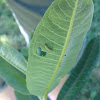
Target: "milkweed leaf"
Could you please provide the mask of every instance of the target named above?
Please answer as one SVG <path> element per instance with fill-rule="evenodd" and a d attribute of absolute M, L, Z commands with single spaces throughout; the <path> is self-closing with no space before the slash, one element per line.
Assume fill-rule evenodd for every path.
<path fill-rule="evenodd" d="M 17 91 L 21 93 L 29 95 L 30 94 L 28 90 L 27 89 L 26 84 L 25 75 L 24 75 L 17 70 L 8 63 L 2 58 L 0 56 L 0 77 L 1 77 L 5 80 L 8 85 L 9 85 Z"/>
<path fill-rule="evenodd" d="M 96 95 L 93 100 L 100 100 L 100 89 Z"/>
<path fill-rule="evenodd" d="M 38 25 L 34 33 L 34 37 L 32 39 L 29 50 L 29 55 L 27 73 L 27 86 L 31 94 L 38 96 L 42 96 L 45 95 L 44 98 L 46 98 L 47 94 L 58 85 L 60 81 L 59 79 L 63 77 L 68 73 L 69 73 L 73 66 L 82 46 L 82 43 L 85 36 L 90 27 L 93 14 L 93 5 L 92 0 L 55 0 L 48 9 L 44 15 L 43 19 L 41 21 Z M 37 48 L 39 48 L 40 47 L 43 52 L 47 52 L 45 56 L 41 56 L 37 54 Z M 52 48 L 52 51 L 48 51 L 45 47 L 45 44 L 49 45 L 48 46 L 48 48 Z"/>
<path fill-rule="evenodd" d="M 89 76 L 96 64 L 98 60 L 98 58 L 100 55 L 100 37 L 96 38 L 95 38 L 90 41 L 86 47 L 81 57 L 77 63 L 71 74 L 63 86 L 58 96 L 57 100 L 73 100 L 73 99 L 81 89 L 87 81 L 89 78 Z"/>
<path fill-rule="evenodd" d="M 30 95 L 25 95 L 20 93 L 16 91 L 15 90 L 15 95 L 17 100 L 39 100 L 38 97 Z"/>
<path fill-rule="evenodd" d="M 26 74 L 27 61 L 26 60 L 22 54 L 12 47 L 6 44 L 7 43 L 0 42 L 0 56 L 4 59 L 14 67 L 19 70 L 23 73 Z"/>
<path fill-rule="evenodd" d="M 26 32 L 30 35 L 31 35 L 30 33 L 35 29 L 37 25 L 40 21 L 42 18 L 42 17 L 47 9 L 54 0 L 7 0 L 7 2 L 11 8 L 11 9 L 15 15 L 18 20 L 20 24 Z"/>

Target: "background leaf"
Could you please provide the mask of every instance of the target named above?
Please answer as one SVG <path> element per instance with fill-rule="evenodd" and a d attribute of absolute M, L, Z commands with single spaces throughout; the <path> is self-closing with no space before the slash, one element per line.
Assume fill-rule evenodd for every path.
<path fill-rule="evenodd" d="M 24 95 L 16 91 L 15 92 L 15 93 L 17 100 L 39 100 L 38 97 L 29 95 Z"/>
<path fill-rule="evenodd" d="M 7 86 L 6 82 L 0 77 L 0 94 Z"/>
<path fill-rule="evenodd" d="M 100 100 L 100 91 L 98 91 L 98 92 L 94 99 L 92 100 Z"/>
<path fill-rule="evenodd" d="M 7 1 L 13 12 L 16 16 L 19 22 L 27 33 L 30 34 L 31 34 L 31 32 L 35 29 L 37 25 L 40 21 L 41 20 L 43 15 L 44 15 L 44 13 L 47 9 L 48 7 L 52 2 L 53 1 L 55 0 L 7 0 Z"/>
<path fill-rule="evenodd" d="M 24 94 L 30 94 L 27 89 L 26 84 L 25 75 L 24 75 L 17 70 L 15 69 L 2 58 L 0 56 L 0 77 L 2 77 L 7 83 L 9 85 L 15 89 L 15 90 L 20 92 Z"/>
<path fill-rule="evenodd" d="M 71 74 L 65 83 L 60 92 L 58 96 L 57 100 L 73 100 L 73 99 L 77 94 L 83 86 L 87 81 L 89 78 L 89 76 L 96 64 L 98 60 L 98 58 L 100 55 L 100 37 L 96 38 L 95 38 L 90 41 L 86 47 L 79 61 L 76 65 Z"/>
<path fill-rule="evenodd" d="M 86 33 L 88 30 L 91 24 L 91 21 L 93 13 L 93 4 L 91 0 L 74 0 L 76 1 L 70 0 L 55 0 L 52 4 L 48 9 L 45 14 L 42 20 L 38 25 L 34 33 L 34 36 L 31 42 L 29 52 L 28 68 L 27 75 L 27 85 L 30 92 L 31 93 L 35 95 L 43 96 L 45 93 L 45 98 L 49 91 L 55 88 L 58 84 L 60 80 L 58 79 L 63 77 L 70 71 L 74 65 L 76 59 L 79 53 L 82 46 L 82 43 Z M 40 48 L 41 48 L 40 55 L 37 54 L 37 49 Z"/>
<path fill-rule="evenodd" d="M 27 61 L 26 60 L 22 54 L 12 47 L 2 42 L 0 42 L 0 56 L 3 58 L 14 67 L 23 73 L 26 74 Z"/>

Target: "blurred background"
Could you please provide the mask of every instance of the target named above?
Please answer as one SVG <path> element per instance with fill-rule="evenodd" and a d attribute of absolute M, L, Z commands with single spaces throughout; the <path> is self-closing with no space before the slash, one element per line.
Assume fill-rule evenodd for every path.
<path fill-rule="evenodd" d="M 12 14 L 8 5 L 5 0 L 0 0 L 0 37 L 1 41 L 6 42 L 11 45 L 19 51 L 26 57 L 28 56 L 27 49 L 27 45 L 25 39 L 21 33 L 15 20 L 14 19 L 14 18 Z M 96 95 L 97 93 L 100 89 L 100 59 L 97 65 L 93 71 L 91 75 L 89 80 L 84 87 L 80 92 L 75 98 L 75 100 L 93 100 L 93 99 Z M 95 9 L 94 11 L 94 15 L 92 25 L 90 30 L 89 31 L 90 34 L 88 35 L 100 35 L 100 0 L 93 0 Z M 3 83 L 0 87 L 1 91 L 3 89 L 5 89 L 3 88 L 7 86 Z M 99 98 L 98 100 L 100 100 Z M 1 97 L 0 99 L 1 100 Z"/>

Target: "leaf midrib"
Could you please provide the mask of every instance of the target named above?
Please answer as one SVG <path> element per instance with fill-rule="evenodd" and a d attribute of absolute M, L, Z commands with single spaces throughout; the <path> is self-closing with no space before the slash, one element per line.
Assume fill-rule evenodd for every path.
<path fill-rule="evenodd" d="M 44 99 L 46 100 L 46 99 L 48 92 L 49 89 L 51 85 L 55 78 L 60 66 L 63 59 L 63 57 L 65 53 L 68 43 L 72 29 L 75 16 L 78 2 L 78 0 L 76 0 L 75 5 L 75 9 L 74 7 L 71 19 L 70 24 L 66 38 L 64 46 L 59 60 L 56 68 L 53 75 L 52 76 L 47 88 L 46 89 L 44 96 Z"/>

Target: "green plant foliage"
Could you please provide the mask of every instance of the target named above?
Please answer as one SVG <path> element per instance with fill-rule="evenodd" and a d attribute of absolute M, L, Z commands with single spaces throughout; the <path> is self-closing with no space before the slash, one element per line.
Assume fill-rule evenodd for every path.
<path fill-rule="evenodd" d="M 7 86 L 6 82 L 0 77 L 0 94 Z"/>
<path fill-rule="evenodd" d="M 96 66 L 93 70 L 90 77 L 88 82 L 86 84 L 81 90 L 79 94 L 78 92 L 78 94 L 75 98 L 74 100 L 93 100 L 91 97 L 92 92 L 94 91 L 98 92 L 100 88 L 100 83 L 99 85 L 100 81 L 100 73 L 99 75 L 100 71 L 100 55 L 99 57 L 99 61 L 98 61 Z M 90 38 L 98 37 L 96 36 L 100 35 L 100 27 L 99 29 L 100 25 L 100 12 L 99 14 L 100 10 L 100 0 L 93 0 L 94 4 L 94 14 L 91 28 L 88 33 L 88 37 L 87 40 L 89 41 L 92 39 Z"/>
<path fill-rule="evenodd" d="M 26 72 L 27 62 L 22 54 L 12 47 L 2 42 L 0 42 L 0 56 L 2 57 L 9 63 L 14 67 L 23 73 L 26 74 Z"/>
<path fill-rule="evenodd" d="M 30 34 L 33 30 L 34 29 L 35 29 L 37 25 L 40 21 L 41 20 L 44 13 L 47 9 L 50 4 L 51 4 L 53 0 L 41 0 L 43 1 L 39 0 L 7 0 L 8 3 L 11 8 L 15 14 L 20 23 L 28 34 Z"/>
<path fill-rule="evenodd" d="M 9 44 L 10 44 L 15 48 L 19 50 L 20 49 L 24 47 L 25 45 L 25 40 L 21 33 L 20 32 L 18 28 L 18 26 L 13 17 L 9 7 L 8 6 L 5 0 L 0 0 L 0 37 L 1 41 L 3 41 Z"/>
<path fill-rule="evenodd" d="M 28 49 L 29 48 L 26 47 L 22 48 L 20 52 L 21 52 L 21 53 L 26 59 L 27 61 L 28 59 Z"/>
<path fill-rule="evenodd" d="M 25 76 L 22 75 L 19 71 L 15 69 L 3 59 L 0 57 L 0 77 L 2 77 L 7 83 L 8 84 L 15 89 L 15 90 L 20 92 L 24 94 L 29 94 L 28 89 L 27 91 Z"/>
<path fill-rule="evenodd" d="M 87 81 L 89 78 L 89 76 L 96 64 L 98 60 L 98 58 L 100 54 L 100 37 L 96 37 L 98 38 L 95 38 L 89 42 L 84 51 L 79 61 L 76 65 L 71 74 L 65 83 L 58 96 L 57 100 L 73 100 L 73 99 L 77 94 L 83 86 Z M 93 91 L 91 95 L 93 97 L 95 95 Z"/>
<path fill-rule="evenodd" d="M 100 90 L 99 90 L 99 92 L 96 94 L 95 98 L 93 100 L 100 100 Z M 99 88 L 100 89 L 100 88 Z"/>
<path fill-rule="evenodd" d="M 100 37 L 100 27 L 99 29 L 100 25 L 100 12 L 99 14 L 100 8 L 100 0 L 93 0 L 94 4 L 94 9 L 95 7 L 94 12 L 94 14 L 91 28 L 89 32 L 88 33 L 88 38 L 90 41 L 90 39 L 99 35 Z"/>
<path fill-rule="evenodd" d="M 89 32 L 88 33 L 88 40 L 92 40 L 90 39 L 98 36 L 100 36 L 100 27 L 99 29 L 100 25 L 100 12 L 99 14 L 100 10 L 100 0 L 93 0 L 94 4 L 94 9 L 95 7 L 94 12 L 94 14 L 91 28 Z M 99 67 L 100 65 L 100 58 L 99 56 L 99 60 L 96 66 Z"/>
<path fill-rule="evenodd" d="M 24 95 L 16 91 L 15 90 L 16 99 L 19 100 L 39 100 L 38 97 L 29 95 Z"/>
<path fill-rule="evenodd" d="M 0 3 L 5 3 L 5 0 L 0 0 Z"/>
<path fill-rule="evenodd" d="M 38 96 L 43 96 L 45 93 L 45 99 L 47 94 L 47 93 L 53 89 L 57 86 L 60 80 L 58 79 L 64 77 L 72 68 L 74 64 L 80 50 L 82 46 L 82 43 L 86 33 L 90 27 L 93 13 L 93 4 L 91 0 L 67 0 L 55 0 L 52 4 L 48 9 L 45 14 L 42 20 L 38 25 L 34 33 L 34 35 L 30 45 L 29 54 L 28 66 L 27 73 L 27 85 L 30 92 L 31 93 Z M 41 56 L 37 54 L 37 48 L 42 48 L 40 49 L 44 52 L 46 52 L 46 54 L 45 56 Z M 45 49 L 45 45 L 46 43 L 47 47 L 51 49 L 51 50 L 48 51 L 46 47 Z M 51 85 L 52 83 L 52 87 Z"/>

